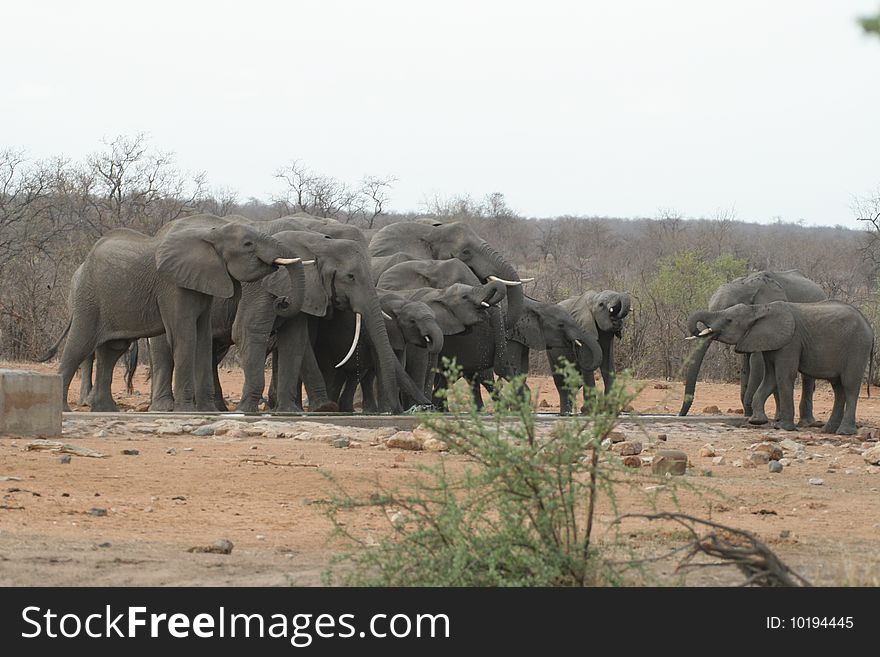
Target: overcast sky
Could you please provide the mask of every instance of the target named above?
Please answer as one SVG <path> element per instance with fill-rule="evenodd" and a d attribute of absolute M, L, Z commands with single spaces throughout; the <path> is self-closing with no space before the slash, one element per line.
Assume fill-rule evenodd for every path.
<path fill-rule="evenodd" d="M 855 225 L 850 203 L 880 186 L 880 40 L 863 35 L 854 18 L 878 11 L 878 0 L 634 0 L 553 2 L 470 1 L 416 2 L 412 0 L 249 2 L 44 2 L 33 0 L 3 4 L 3 35 L 0 41 L 0 147 L 23 147 L 33 158 L 63 154 L 78 159 L 101 148 L 101 139 L 146 131 L 155 147 L 175 152 L 180 168 L 207 172 L 212 185 L 265 199 L 280 189 L 272 172 L 296 157 L 318 172 L 355 182 L 365 174 L 394 175 L 393 209 L 418 209 L 426 197 L 503 192 L 512 208 L 528 216 L 559 215 L 655 216 L 667 208 L 692 217 L 733 210 L 743 220 Z"/>

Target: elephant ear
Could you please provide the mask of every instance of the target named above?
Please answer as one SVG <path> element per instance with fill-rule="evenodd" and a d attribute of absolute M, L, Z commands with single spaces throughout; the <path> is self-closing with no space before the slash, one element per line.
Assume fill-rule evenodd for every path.
<path fill-rule="evenodd" d="M 525 345 L 531 349 L 540 350 L 546 349 L 546 342 L 539 318 L 536 312 L 526 309 L 522 314 L 512 330 L 510 337 L 511 340 Z"/>
<path fill-rule="evenodd" d="M 290 273 L 286 266 L 279 266 L 273 273 L 261 279 L 261 287 L 276 297 L 287 297 L 292 296 L 294 292 L 293 283 Z"/>
<path fill-rule="evenodd" d="M 573 316 L 577 323 L 585 332 L 598 339 L 598 331 L 596 322 L 591 309 L 592 292 L 589 292 L 582 295 L 561 301 L 558 305 L 567 311 Z"/>
<path fill-rule="evenodd" d="M 178 286 L 212 296 L 229 299 L 234 293 L 234 283 L 227 271 L 226 264 L 209 239 L 213 229 L 195 228 L 184 228 L 170 231 L 164 236 L 157 249 L 155 256 L 157 271 L 174 281 Z"/>
<path fill-rule="evenodd" d="M 326 316 L 330 302 L 329 284 L 325 284 L 325 278 L 321 270 L 321 258 L 316 256 L 318 261 L 314 264 L 304 265 L 305 291 L 301 312 L 318 317 L 322 317 Z"/>
<path fill-rule="evenodd" d="M 780 283 L 767 274 L 761 273 L 753 279 L 759 282 L 759 285 L 752 295 L 749 303 L 754 304 L 768 304 L 775 301 L 783 301 L 787 300 L 786 292 Z"/>
<path fill-rule="evenodd" d="M 784 303 L 774 303 L 754 307 L 757 318 L 749 329 L 737 343 L 734 350 L 738 353 L 748 353 L 768 351 L 774 351 L 783 347 L 792 339 L 795 331 L 795 319 L 792 311 Z"/>
<path fill-rule="evenodd" d="M 441 330 L 444 335 L 452 335 L 464 332 L 467 328 L 451 310 L 441 301 L 436 300 L 430 301 L 426 299 L 422 299 L 429 307 L 433 313 L 438 324 Z"/>

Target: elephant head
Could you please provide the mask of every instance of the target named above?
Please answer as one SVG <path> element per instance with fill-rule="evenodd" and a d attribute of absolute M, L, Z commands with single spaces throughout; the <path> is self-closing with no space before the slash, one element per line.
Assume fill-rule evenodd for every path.
<path fill-rule="evenodd" d="M 808 279 L 796 270 L 782 272 L 760 271 L 733 280 L 718 287 L 710 299 L 708 305 L 708 311 L 719 311 L 740 304 L 750 305 L 771 303 L 777 301 L 787 301 L 799 303 L 806 303 L 824 300 L 827 296 L 819 285 Z M 690 355 L 685 381 L 685 396 L 679 415 L 687 415 L 693 402 L 697 381 L 704 357 L 712 341 L 703 339 Z"/>
<path fill-rule="evenodd" d="M 508 286 L 508 307 L 506 322 L 508 330 L 513 327 L 522 311 L 524 295 L 521 281 L 514 267 L 497 251 L 486 242 L 468 225 L 460 222 L 447 223 L 418 221 L 392 224 L 381 229 L 373 237 L 370 243 L 370 253 L 374 256 L 385 256 L 403 252 L 415 259 L 447 260 L 453 258 L 461 260 L 478 278 L 480 282 L 500 281 Z"/>
<path fill-rule="evenodd" d="M 285 231 L 274 236 L 284 242 L 289 240 L 299 242 L 315 256 L 315 266 L 307 268 L 305 297 L 301 311 L 321 318 L 336 311 L 349 311 L 355 314 L 356 320 L 352 345 L 347 354 L 337 366 L 344 364 L 356 350 L 362 324 L 376 352 L 379 383 L 391 401 L 394 411 L 399 411 L 398 386 L 403 386 L 408 394 L 422 403 L 427 403 L 422 393 L 403 370 L 391 347 L 379 299 L 372 281 L 369 258 L 362 244 L 351 240 L 337 239 L 313 232 L 297 231 L 292 233 Z"/>
<path fill-rule="evenodd" d="M 402 291 L 398 293 L 412 300 L 420 301 L 429 306 L 445 336 L 462 333 L 470 327 L 487 319 L 489 309 L 503 298 L 505 284 L 498 282 L 493 282 L 488 284 L 473 286 L 457 283 L 443 289 L 433 288 L 423 288 Z"/>
<path fill-rule="evenodd" d="M 794 313 L 786 302 L 774 302 L 754 305 L 738 304 L 720 311 L 697 311 L 688 318 L 688 329 L 691 335 L 688 339 L 703 339 L 707 342 L 714 340 L 733 345 L 738 353 L 748 353 L 778 350 L 786 345 L 794 336 L 796 325 Z M 700 324 L 705 327 L 701 331 Z"/>
<path fill-rule="evenodd" d="M 572 315 L 559 305 L 540 302 L 527 297 L 523 312 L 511 335 L 510 341 L 518 342 L 533 350 L 563 349 L 574 354 L 574 359 L 582 373 L 591 372 L 599 366 L 603 354 L 597 339 L 582 328 Z"/>
<path fill-rule="evenodd" d="M 624 321 L 632 307 L 630 294 L 610 290 L 605 290 L 600 292 L 588 291 L 579 296 L 568 299 L 559 304 L 573 316 L 584 329 L 597 336 L 599 331 L 616 334 L 620 338 Z"/>
<path fill-rule="evenodd" d="M 428 354 L 437 354 L 442 350 L 444 342 L 444 336 L 443 332 L 430 308 L 423 302 L 409 300 L 393 293 L 381 291 L 380 296 L 380 302 L 389 324 L 394 328 L 389 331 L 393 348 L 401 350 L 409 346 L 427 350 Z M 394 344 L 399 336 L 399 344 Z"/>
<path fill-rule="evenodd" d="M 158 235 L 159 241 L 155 256 L 157 271 L 180 287 L 222 298 L 231 298 L 235 292 L 234 281 L 251 282 L 263 279 L 264 285 L 278 297 L 290 297 L 296 294 L 294 283 L 286 267 L 293 266 L 302 276 L 302 263 L 290 250 L 273 237 L 246 226 L 208 215 L 197 215 L 171 223 Z"/>

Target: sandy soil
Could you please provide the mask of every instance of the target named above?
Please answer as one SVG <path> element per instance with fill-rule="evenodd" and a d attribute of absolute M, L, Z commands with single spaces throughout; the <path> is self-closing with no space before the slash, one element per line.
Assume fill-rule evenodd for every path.
<path fill-rule="evenodd" d="M 326 516 L 326 501 L 334 490 L 325 472 L 349 492 L 369 494 L 379 479 L 385 486 L 405 485 L 418 466 L 445 460 L 453 472 L 467 466 L 463 457 L 389 449 L 369 432 L 332 426 L 296 437 L 276 438 L 238 433 L 200 437 L 185 433 L 157 433 L 144 424 L 149 416 L 134 412 L 130 421 L 97 420 L 66 421 L 64 441 L 109 454 L 102 459 L 75 456 L 65 465 L 56 453 L 24 450 L 30 439 L 0 436 L 0 585 L 318 585 L 330 557 L 339 547 Z M 682 479 L 702 492 L 682 492 L 682 510 L 756 533 L 790 565 L 816 584 L 880 584 L 880 467 L 868 466 L 858 451 L 878 443 L 824 436 L 813 429 L 794 433 L 716 425 L 624 425 L 620 428 L 630 438 L 644 442 L 647 456 L 659 446 L 686 450 L 693 465 Z M 769 474 L 767 466 L 743 467 L 751 445 L 764 438 L 804 442 L 809 459 L 793 461 L 781 474 Z M 674 413 L 681 403 L 681 384 L 649 381 L 633 407 L 640 412 Z M 651 551 L 675 546 L 681 535 L 668 526 L 634 525 L 627 534 L 635 547 Z M 701 384 L 694 409 L 698 412 L 715 404 L 723 413 L 738 407 L 738 385 Z M 620 503 L 625 511 L 645 511 L 645 492 L 662 485 L 644 467 L 632 473 L 633 489 L 622 489 Z M 349 517 L 349 529 L 365 538 L 388 530 L 388 520 L 375 512 L 360 512 Z M 741 575 L 725 569 L 688 577 L 689 584 L 739 583 Z M 880 425 L 880 399 L 861 398 L 858 419 L 868 425 Z M 558 402 L 551 379 L 541 377 L 529 383 L 552 411 Z M 122 407 L 135 408 L 147 400 L 149 384 L 140 372 L 135 396 L 118 395 Z M 236 547 L 229 555 L 190 553 L 189 548 L 208 545 L 223 537 Z M 831 389 L 822 385 L 816 395 L 817 416 L 826 418 L 831 405 Z M 224 372 L 224 383 L 233 400 L 242 383 L 238 372 Z M 724 461 L 719 464 L 699 452 L 708 442 Z M 331 442 L 342 435 L 353 439 L 350 448 L 335 448 Z M 603 505 L 600 520 L 607 523 L 611 511 Z M 91 515 L 94 508 L 106 509 L 106 516 Z M 122 455 L 122 450 L 137 449 L 137 456 Z M 39 365 L 14 366 L 50 370 Z M 822 486 L 808 483 L 821 477 Z"/>

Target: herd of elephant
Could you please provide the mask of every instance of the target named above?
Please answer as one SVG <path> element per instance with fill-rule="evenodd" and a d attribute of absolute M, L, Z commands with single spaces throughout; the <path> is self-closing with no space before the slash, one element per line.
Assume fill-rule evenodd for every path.
<path fill-rule="evenodd" d="M 265 221 L 201 214 L 172 221 L 152 236 L 121 228 L 101 237 L 74 274 L 69 295 L 70 321 L 46 360 L 65 342 L 60 361 L 64 409 L 77 367 L 82 369 L 81 399 L 94 411 L 117 410 L 110 390 L 114 365 L 139 338 L 150 338 L 151 411 L 227 411 L 217 367 L 235 343 L 245 376 L 238 411 L 256 412 L 266 393 L 271 411 L 300 412 L 304 387 L 310 411 L 352 411 L 357 387 L 361 388 L 364 412 L 399 412 L 412 406 L 443 405 L 441 390 L 449 384 L 440 366 L 444 357 L 454 358 L 482 407 L 481 387 L 491 388 L 496 375 L 506 379 L 527 372 L 531 350 L 545 351 L 553 372 L 563 360 L 575 364 L 588 387 L 595 388 L 594 371 L 599 368 L 606 389 L 614 382 L 614 343 L 632 306 L 628 293 L 588 291 L 554 305 L 527 297 L 515 267 L 465 223 L 420 219 L 388 225 L 368 237 L 354 226 L 302 213 Z M 734 344 L 743 355 L 742 402 L 750 423 L 765 423 L 764 404 L 771 393 L 777 396 L 777 418 L 782 428 L 793 429 L 793 386 L 798 371 L 804 375 L 799 422 L 811 425 L 814 378 L 830 379 L 836 397 L 825 431 L 855 432 L 855 409 L 862 377 L 874 346 L 871 327 L 855 307 L 827 299 L 821 287 L 796 272 L 758 272 L 719 287 L 706 310 L 691 315 L 688 330 L 699 343 L 689 364 L 682 415 L 688 412 L 705 351 L 713 340 Z M 554 375 L 563 415 L 571 412 L 573 400 L 561 374 Z M 266 358 L 272 356 L 271 382 L 266 392 Z"/>

